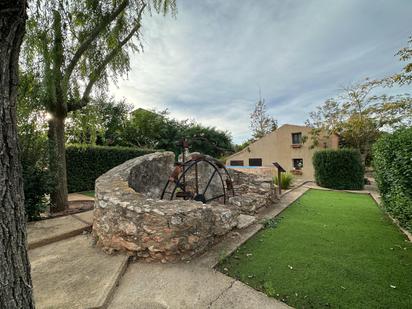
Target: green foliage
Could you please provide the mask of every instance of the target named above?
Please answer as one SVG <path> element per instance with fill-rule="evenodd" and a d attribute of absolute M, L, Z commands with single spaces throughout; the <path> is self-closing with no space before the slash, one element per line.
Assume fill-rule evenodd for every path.
<path fill-rule="evenodd" d="M 281 173 L 281 188 L 284 189 L 289 189 L 293 181 L 294 177 L 291 173 L 287 172 L 283 173 Z M 277 175 L 273 178 L 275 185 L 278 185 L 278 177 Z"/>
<path fill-rule="evenodd" d="M 313 157 L 313 163 L 315 171 L 315 179 L 317 184 L 323 187 L 335 189 L 360 190 L 364 185 L 364 169 L 359 151 L 352 149 L 341 149 L 337 150 L 325 149 L 327 150 L 316 151 Z"/>
<path fill-rule="evenodd" d="M 20 78 L 19 93 L 17 101 L 17 116 L 18 132 L 20 152 L 20 160 L 22 165 L 23 183 L 25 199 L 24 203 L 28 220 L 36 220 L 40 218 L 40 213 L 45 210 L 48 205 L 48 201 L 45 196 L 50 192 L 51 186 L 50 178 L 47 168 L 47 139 L 45 114 L 42 110 L 41 102 L 38 100 L 41 89 L 41 85 L 37 83 L 32 73 L 21 73 Z"/>
<path fill-rule="evenodd" d="M 405 227 L 412 232 L 412 127 L 400 129 L 391 134 L 387 134 L 381 137 L 374 146 L 373 157 L 373 161 L 375 176 L 382 198 L 385 209 Z"/>
<path fill-rule="evenodd" d="M 253 144 L 253 139 L 250 139 L 243 142 L 244 143 L 234 145 L 234 152 L 238 152 L 249 146 L 252 142 Z"/>
<path fill-rule="evenodd" d="M 217 266 L 218 269 L 256 289 L 285 302 L 295 308 L 312 308 L 320 309 L 343 308 L 359 309 L 372 308 L 410 308 L 412 301 L 411 287 L 412 283 L 412 245 L 368 195 L 318 190 L 309 190 L 282 213 L 282 219 L 275 228 L 267 228 L 257 233 L 230 256 Z"/>
<path fill-rule="evenodd" d="M 177 143 L 184 138 L 188 139 L 190 152 L 199 152 L 213 156 L 218 158 L 232 152 L 231 136 L 226 132 L 217 129 L 213 127 L 205 127 L 197 123 L 189 121 L 178 121 L 169 117 L 167 110 L 159 112 L 153 110 L 151 111 L 139 108 L 131 113 L 130 119 L 126 124 L 121 139 L 120 145 L 127 146 L 141 147 L 155 149 L 162 149 L 175 152 L 178 155 L 181 151 L 180 147 Z"/>
<path fill-rule="evenodd" d="M 122 140 L 122 135 L 128 119 L 128 114 L 132 107 L 123 101 L 117 102 L 112 98 L 101 95 L 94 99 L 87 105 L 81 109 L 69 113 L 68 120 L 66 123 L 66 134 L 68 142 L 73 144 L 106 145 L 114 145 L 121 144 Z"/>
<path fill-rule="evenodd" d="M 143 155 L 154 152 L 153 150 L 127 147 L 90 146 L 82 145 L 69 145 L 66 149 L 67 172 L 68 182 L 68 188 L 69 192 L 76 192 L 94 190 L 95 181 L 98 177 L 112 168 L 130 159 Z"/>
<path fill-rule="evenodd" d="M 278 225 L 280 221 L 280 218 L 278 217 L 274 217 L 276 218 L 272 218 L 265 221 L 264 222 L 263 224 L 264 228 L 268 229 L 269 228 L 276 228 Z"/>

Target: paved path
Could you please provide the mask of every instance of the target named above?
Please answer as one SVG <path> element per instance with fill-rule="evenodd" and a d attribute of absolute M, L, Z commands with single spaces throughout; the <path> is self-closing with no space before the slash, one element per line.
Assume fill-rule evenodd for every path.
<path fill-rule="evenodd" d="M 68 195 L 68 200 L 69 202 L 74 201 L 94 201 L 94 197 L 89 196 L 79 193 L 71 193 L 69 194 Z"/>
<path fill-rule="evenodd" d="M 92 221 L 93 211 L 88 211 L 86 212 L 50 219 L 32 222 L 28 223 L 27 227 L 28 235 L 28 245 L 29 249 L 33 249 L 42 246 L 80 234 L 83 232 L 91 229 Z"/>
<path fill-rule="evenodd" d="M 128 257 L 124 255 L 109 256 L 99 249 L 92 246 L 92 239 L 90 234 L 86 234 L 73 237 L 28 251 L 31 264 L 31 270 L 34 289 L 34 293 L 35 303 L 37 308 L 99 308 L 104 307 L 111 296 L 115 288 L 117 283 L 127 266 Z"/>

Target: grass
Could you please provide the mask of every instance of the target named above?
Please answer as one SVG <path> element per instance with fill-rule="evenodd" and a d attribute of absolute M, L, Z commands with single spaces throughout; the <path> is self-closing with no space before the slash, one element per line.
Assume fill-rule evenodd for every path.
<path fill-rule="evenodd" d="M 317 190 L 309 190 L 281 214 L 280 218 L 267 222 L 264 229 L 249 240 L 233 254 L 217 266 L 219 270 L 242 281 L 250 286 L 297 308 L 412 308 L 412 245 L 368 195 Z"/>
<path fill-rule="evenodd" d="M 95 197 L 95 192 L 94 190 L 92 191 L 87 191 L 79 192 L 79 194 L 81 194 L 91 197 Z"/>

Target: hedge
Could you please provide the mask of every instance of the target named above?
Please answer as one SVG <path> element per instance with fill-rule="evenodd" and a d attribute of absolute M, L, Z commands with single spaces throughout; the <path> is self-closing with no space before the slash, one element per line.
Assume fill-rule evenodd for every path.
<path fill-rule="evenodd" d="M 331 149 L 318 151 L 313 155 L 313 163 L 315 171 L 315 179 L 317 184 L 323 187 L 335 189 L 358 190 L 362 189 L 364 185 L 364 169 L 360 154 L 357 150 L 351 149 L 346 149 L 332 150 Z"/>
<path fill-rule="evenodd" d="M 90 146 L 79 145 L 68 145 L 66 149 L 68 192 L 76 192 L 94 190 L 95 181 L 98 177 L 114 167 L 130 159 L 143 155 L 154 152 L 155 150 L 126 147 Z"/>
<path fill-rule="evenodd" d="M 375 177 L 382 199 L 383 205 L 386 211 L 399 221 L 401 225 L 412 232 L 412 128 L 404 128 L 398 130 L 391 134 L 387 134 L 381 137 L 375 144 L 373 148 L 373 162 Z"/>

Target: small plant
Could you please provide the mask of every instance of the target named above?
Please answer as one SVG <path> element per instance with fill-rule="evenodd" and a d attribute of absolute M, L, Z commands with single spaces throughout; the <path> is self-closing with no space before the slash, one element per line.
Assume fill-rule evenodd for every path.
<path fill-rule="evenodd" d="M 280 218 L 273 218 L 266 220 L 263 224 L 264 228 L 276 228 L 280 221 Z"/>
<path fill-rule="evenodd" d="M 281 173 L 281 188 L 284 189 L 288 189 L 290 188 L 293 181 L 294 177 L 292 174 L 287 172 L 288 173 Z M 275 185 L 278 185 L 278 177 L 276 176 L 275 175 L 274 180 Z"/>
<path fill-rule="evenodd" d="M 219 264 L 223 262 L 225 259 L 227 255 L 227 251 L 225 249 L 221 249 L 219 252 L 219 254 L 218 258 Z"/>

